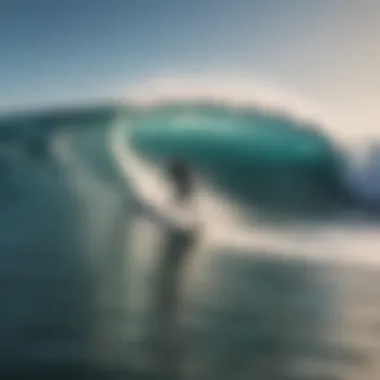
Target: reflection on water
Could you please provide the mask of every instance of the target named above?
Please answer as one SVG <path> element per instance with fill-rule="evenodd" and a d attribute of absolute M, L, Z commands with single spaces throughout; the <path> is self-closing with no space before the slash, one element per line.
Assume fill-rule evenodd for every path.
<path fill-rule="evenodd" d="M 180 279 L 184 284 L 180 314 L 180 330 L 177 335 L 182 345 L 181 373 L 195 379 L 220 379 L 251 378 L 256 375 L 262 378 L 272 378 L 280 376 L 298 376 L 302 379 L 328 375 L 332 368 L 325 368 L 328 358 L 318 357 L 329 345 L 327 339 L 335 322 L 337 305 L 333 291 L 331 273 L 326 267 L 296 260 L 280 260 L 272 256 L 270 252 L 242 252 L 231 250 L 210 252 L 193 252 L 195 256 L 187 258 L 184 274 Z M 139 345 L 140 349 L 135 360 L 143 364 L 149 345 L 149 331 L 155 315 L 162 312 L 163 298 L 158 298 L 159 306 L 146 301 L 145 306 L 130 304 L 132 319 L 130 323 L 140 324 L 140 335 L 127 342 L 131 350 Z M 144 253 L 140 251 L 140 262 L 133 270 L 140 281 L 149 287 L 151 291 L 139 293 L 141 297 L 151 297 L 158 285 L 157 278 L 154 274 L 159 267 L 152 264 L 152 252 L 145 252 L 145 261 L 141 257 Z M 167 231 L 160 238 L 166 240 L 163 249 L 173 249 L 170 243 L 178 245 L 174 240 L 173 231 Z M 166 264 L 160 272 L 160 277 L 173 275 Z M 169 252 L 155 250 L 154 255 L 161 255 L 163 259 Z M 169 365 L 176 366 L 174 354 Z M 314 369 L 308 367 L 307 361 L 313 362 Z M 329 344 L 334 351 L 334 341 Z M 135 287 L 135 292 L 143 288 Z M 145 320 L 145 329 L 141 325 Z M 171 316 L 166 314 L 169 322 Z"/>
<path fill-rule="evenodd" d="M 375 379 L 378 372 L 377 360 L 380 348 L 378 337 L 380 323 L 376 285 L 379 281 L 377 271 L 348 265 L 310 262 L 300 259 L 280 258 L 270 252 L 256 250 L 244 251 L 225 249 L 210 252 L 198 251 L 188 259 L 182 279 L 184 284 L 177 337 L 180 341 L 181 362 L 175 362 L 175 354 L 167 365 L 180 366 L 182 378 L 191 379 L 249 379 L 257 377 L 264 379 Z M 129 322 L 131 331 L 137 332 L 131 325 L 140 326 L 140 334 L 126 341 L 129 352 L 129 366 L 144 365 L 144 358 L 149 350 L 150 328 L 158 309 L 151 308 L 154 304 L 147 302 L 139 307 L 131 305 Z M 133 269 L 138 277 L 145 271 L 142 281 L 150 290 L 139 293 L 141 297 L 152 297 L 157 286 L 157 265 L 152 264 L 152 252 L 146 252 L 146 257 Z M 142 288 L 136 287 L 133 292 L 138 292 Z M 169 274 L 165 268 L 161 273 Z"/>

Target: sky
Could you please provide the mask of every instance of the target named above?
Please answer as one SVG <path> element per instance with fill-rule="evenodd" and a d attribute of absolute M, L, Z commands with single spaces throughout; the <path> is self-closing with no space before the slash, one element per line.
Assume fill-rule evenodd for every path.
<path fill-rule="evenodd" d="M 20 107 L 119 96 L 131 86 L 152 77 L 172 74 L 179 75 L 190 73 L 194 76 L 217 72 L 226 76 L 240 74 L 270 81 L 281 87 L 305 97 L 338 115 L 351 131 L 356 128 L 376 129 L 380 103 L 380 2 L 375 0 L 157 0 L 1 0 L 0 5 L 0 110 L 6 110 L 16 106 Z"/>

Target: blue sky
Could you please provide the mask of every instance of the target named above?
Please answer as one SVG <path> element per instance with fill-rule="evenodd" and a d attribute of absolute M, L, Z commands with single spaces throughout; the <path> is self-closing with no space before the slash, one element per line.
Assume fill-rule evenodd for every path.
<path fill-rule="evenodd" d="M 110 91 L 122 81 L 146 75 L 156 70 L 184 69 L 218 65 L 250 66 L 262 68 L 272 64 L 290 42 L 292 31 L 287 25 L 276 27 L 281 19 L 286 23 L 295 21 L 290 8 L 285 16 L 281 16 L 283 10 L 282 2 L 250 1 L 233 1 L 215 0 L 211 1 L 199 0 L 68 0 L 64 1 L 52 0 L 10 0 L 8 6 L 0 4 L 0 17 L 1 77 L 6 79 L 2 92 L 8 88 L 5 98 L 17 100 L 36 98 L 67 97 L 74 91 L 85 96 Z M 285 35 L 278 29 L 287 29 Z"/>
<path fill-rule="evenodd" d="M 378 71 L 380 60 L 379 28 L 380 5 L 377 1 L 321 0 L 97 0 L 1 0 L 0 5 L 0 109 L 6 109 L 15 105 L 22 106 L 101 97 L 119 93 L 123 87 L 158 72 L 224 70 L 228 73 L 242 71 L 273 79 L 297 89 L 300 93 L 329 107 L 343 111 L 355 105 L 358 110 L 352 119 L 359 120 L 369 113 L 374 117 L 380 106 L 380 75 Z"/>

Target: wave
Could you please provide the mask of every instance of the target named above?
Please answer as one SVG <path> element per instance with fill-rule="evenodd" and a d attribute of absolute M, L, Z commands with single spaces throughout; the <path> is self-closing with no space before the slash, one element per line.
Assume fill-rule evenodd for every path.
<path fill-rule="evenodd" d="M 343 150 L 333 138 L 332 129 L 322 116 L 319 121 L 317 111 L 300 97 L 291 95 L 272 86 L 250 85 L 248 80 L 240 81 L 230 77 L 220 77 L 215 80 L 173 79 L 159 78 L 130 91 L 129 100 L 143 106 L 134 121 L 135 129 L 131 142 L 139 153 L 162 163 L 171 156 L 180 156 L 187 159 L 198 171 L 204 173 L 215 186 L 247 207 L 262 208 L 276 210 L 282 209 L 316 211 L 331 208 L 348 201 L 341 174 L 346 160 Z"/>
<path fill-rule="evenodd" d="M 351 139 L 341 118 L 322 109 L 294 91 L 287 91 L 272 81 L 258 80 L 250 75 L 234 75 L 222 73 L 208 75 L 159 75 L 129 88 L 124 95 L 128 102 L 141 107 L 141 111 L 133 143 L 140 153 L 156 159 L 160 156 L 182 154 L 195 163 L 199 169 L 211 171 L 213 179 L 229 193 L 239 188 L 235 195 L 245 204 L 264 205 L 265 199 L 255 199 L 260 186 L 266 194 L 277 186 L 273 183 L 273 169 L 268 185 L 259 170 L 269 171 L 260 161 L 257 172 L 261 177 L 259 181 L 242 182 L 242 178 L 252 177 L 254 162 L 277 155 L 277 160 L 294 158 L 304 171 L 315 172 L 306 180 L 305 174 L 297 178 L 302 177 L 301 184 L 293 181 L 287 186 L 294 189 L 308 189 L 310 196 L 306 198 L 300 208 L 306 210 L 314 202 L 318 210 L 341 204 L 345 207 L 353 207 L 347 203 L 357 202 L 359 198 L 379 204 L 380 190 L 375 168 L 379 160 L 371 153 L 374 143 L 366 133 L 355 133 L 355 138 Z M 283 206 L 273 201 L 280 198 L 278 191 L 269 200 L 277 210 Z M 297 195 L 295 191 L 289 191 L 298 201 L 305 196 L 306 190 Z M 278 164 L 274 174 L 279 179 L 278 171 L 285 172 Z M 210 162 L 217 160 L 224 163 L 218 168 Z M 306 164 L 307 159 L 314 160 L 314 168 Z M 316 159 L 320 164 L 319 170 L 315 167 Z M 205 151 L 211 154 L 205 159 Z M 318 195 L 310 194 L 317 189 Z M 225 174 L 234 173 L 232 178 Z M 286 204 L 293 203 L 285 200 Z"/>
<path fill-rule="evenodd" d="M 339 251 L 352 258 L 361 256 L 363 261 L 362 247 L 367 246 L 370 260 L 374 259 L 372 254 L 377 226 L 369 226 L 366 220 L 367 216 L 358 213 L 358 197 L 365 197 L 365 192 L 357 190 L 372 186 L 375 180 L 370 175 L 364 176 L 365 170 L 357 165 L 358 151 L 354 150 L 340 132 L 340 128 L 335 129 L 327 119 L 306 106 L 307 102 L 284 92 L 277 92 L 271 87 L 251 87 L 245 82 L 239 84 L 227 79 L 225 87 L 216 81 L 187 79 L 183 80 L 159 78 L 130 90 L 127 97 L 129 103 L 138 107 L 138 112 L 132 116 L 128 113 L 120 119 L 126 126 L 128 143 L 137 162 L 141 164 L 135 178 L 145 190 L 145 199 L 155 203 L 170 198 L 170 187 L 162 171 L 167 159 L 178 155 L 187 158 L 199 175 L 198 206 L 206 224 L 211 227 L 208 233 L 215 244 L 270 247 L 276 245 L 275 252 L 314 252 L 320 258 L 325 252 L 330 258 L 337 255 L 336 248 L 341 247 Z M 278 215 L 274 216 L 280 209 L 285 218 L 278 229 Z M 300 216 L 299 210 L 304 217 L 300 226 L 290 216 Z M 262 209 L 267 218 L 269 209 L 269 229 L 263 218 Z M 322 216 L 323 223 L 316 223 L 315 216 Z M 260 91 L 264 93 L 264 100 L 260 100 Z M 374 163 L 374 155 L 368 161 Z"/>
<path fill-rule="evenodd" d="M 147 205 L 159 208 L 163 216 L 159 222 L 163 223 L 165 219 L 178 219 L 170 203 L 171 187 L 162 172 L 165 161 L 165 152 L 187 154 L 189 158 L 194 159 L 204 156 L 202 161 L 193 163 L 203 175 L 199 175 L 195 216 L 203 226 L 204 244 L 212 247 L 209 252 L 213 254 L 233 248 L 233 254 L 262 254 L 266 252 L 273 255 L 332 260 L 352 261 L 358 264 L 379 262 L 379 227 L 359 226 L 356 216 L 354 224 L 344 223 L 304 224 L 300 227 L 289 223 L 268 226 L 252 211 L 253 224 L 246 220 L 245 212 L 248 208 L 254 211 L 259 202 L 251 200 L 251 192 L 258 186 L 270 164 L 275 175 L 281 174 L 280 164 L 285 157 L 288 167 L 297 169 L 296 163 L 300 161 L 308 167 L 316 162 L 333 173 L 331 183 L 340 183 L 339 172 L 335 167 L 352 158 L 347 154 L 341 159 L 339 149 L 326 131 L 322 132 L 317 121 L 292 115 L 289 108 L 284 117 L 279 106 L 273 111 L 254 103 L 245 106 L 200 96 L 189 99 L 169 99 L 134 110 L 128 107 L 121 115 L 117 106 L 102 114 L 73 115 L 69 109 L 62 117 L 52 116 L 52 125 L 81 128 L 91 131 L 77 142 L 77 150 L 73 152 L 73 141 L 79 136 L 71 136 L 70 140 L 57 136 L 53 149 L 59 156 L 63 168 L 68 167 L 76 170 L 67 172 L 67 182 L 73 186 L 68 195 L 81 198 L 80 207 L 86 214 L 84 235 L 97 238 L 88 246 L 87 251 L 103 251 L 101 240 L 108 242 L 107 234 L 119 204 L 108 198 L 108 188 L 102 188 L 100 182 L 107 182 L 111 189 L 116 189 L 116 181 L 110 181 L 110 166 L 101 162 L 108 151 L 100 147 L 99 140 L 92 135 L 91 128 L 99 132 L 97 127 L 109 129 L 112 133 L 110 148 L 126 175 L 126 185 L 131 186 Z M 94 140 L 84 154 L 104 175 L 89 172 L 80 154 L 87 136 Z M 60 173 L 55 173 L 59 178 L 56 198 L 51 200 L 65 214 L 66 205 L 59 196 L 62 179 Z M 75 249 L 68 259 L 62 255 L 81 277 L 76 259 L 82 255 Z M 256 182 L 244 182 L 246 174 L 258 169 L 259 164 L 264 166 L 263 175 L 254 174 Z M 353 176 L 352 182 L 374 184 L 373 177 L 367 178 L 361 169 L 361 177 Z M 290 191 L 305 192 L 305 179 L 302 185 L 296 182 L 290 182 Z M 284 191 L 284 185 L 271 186 L 275 191 L 269 198 L 273 200 Z M 37 181 L 41 202 L 46 204 L 43 194 L 46 183 Z M 370 159 L 371 163 L 380 162 L 376 153 L 380 150 L 375 145 Z M 241 181 L 241 186 L 227 189 L 228 184 L 237 184 L 226 173 Z M 69 223 L 74 235 L 78 235 L 77 223 Z M 247 198 L 237 196 L 248 186 Z M 226 164 L 236 155 L 236 164 L 230 166 Z M 50 232 L 49 212 L 44 219 Z M 213 181 L 219 175 L 224 178 L 225 182 Z M 64 230 L 57 225 L 57 235 L 62 234 Z M 40 122 L 36 121 L 32 125 L 39 129 Z M 252 146 L 259 154 L 251 155 Z M 339 200 L 339 186 L 334 199 Z M 237 166 L 243 166 L 244 170 L 236 171 Z M 161 154 L 162 160 L 152 160 Z M 257 166 L 252 168 L 252 161 L 258 162 Z M 82 310 L 74 307 L 73 313 Z M 65 265 L 63 272 L 71 269 Z M 90 210 L 97 203 L 102 205 Z M 99 217 L 107 209 L 107 215 Z M 90 191 L 78 192 L 79 188 Z M 28 223 L 35 213 L 27 218 Z M 4 254 L 3 261 L 9 256 Z M 325 179 L 324 184 L 330 183 Z"/>
<path fill-rule="evenodd" d="M 192 216 L 202 228 L 203 244 L 210 247 L 229 247 L 247 249 L 252 253 L 263 249 L 279 256 L 287 255 L 318 260 L 340 260 L 343 256 L 345 261 L 351 260 L 358 263 L 373 262 L 377 258 L 372 254 L 377 250 L 376 246 L 378 230 L 377 226 L 366 225 L 362 227 L 357 223 L 352 224 L 348 219 L 345 223 L 327 222 L 321 224 L 314 221 L 307 223 L 303 219 L 301 224 L 291 223 L 287 218 L 287 223 L 283 224 L 264 223 L 256 218 L 255 223 L 248 223 L 242 214 L 244 210 L 244 205 L 236 203 L 211 187 L 206 180 L 202 180 L 197 189 L 195 207 L 191 208 Z M 134 132 L 130 117 L 127 115 L 120 118 L 114 126 L 114 133 L 111 140 L 111 146 L 115 156 L 121 167 L 131 191 L 139 197 L 139 201 L 154 209 L 159 216 L 154 218 L 162 225 L 183 222 L 181 210 L 176 210 L 170 202 L 172 189 L 162 172 L 160 166 L 148 160 L 133 149 L 128 140 Z M 364 253 L 362 247 L 369 247 Z M 357 221 L 357 215 L 353 218 Z"/>
<path fill-rule="evenodd" d="M 289 224 L 290 216 L 305 212 L 308 221 L 315 222 L 314 216 L 328 216 L 335 213 L 336 208 L 351 208 L 353 194 L 364 197 L 370 193 L 362 189 L 371 187 L 372 195 L 377 193 L 374 177 L 352 166 L 355 151 L 348 149 L 341 126 L 334 127 L 334 118 L 328 117 L 299 96 L 295 96 L 272 85 L 252 83 L 246 78 L 237 78 L 230 76 L 215 76 L 211 78 L 158 78 L 129 89 L 125 94 L 126 104 L 122 118 L 126 130 L 134 131 L 129 141 L 138 163 L 143 158 L 148 159 L 135 177 L 139 177 L 141 191 L 151 200 L 167 199 L 170 187 L 161 171 L 167 157 L 180 154 L 185 155 L 199 173 L 199 211 L 214 229 L 210 233 L 217 241 L 224 234 L 232 242 L 235 238 L 228 231 L 234 230 L 241 240 L 252 241 L 252 236 L 265 235 L 261 228 L 266 211 L 284 211 L 285 222 Z M 119 114 L 120 106 L 95 107 L 82 110 L 78 107 L 73 112 L 69 109 L 58 112 L 45 113 L 46 124 L 57 126 L 74 125 L 78 128 L 113 128 L 112 120 Z M 347 182 L 352 194 L 347 194 Z M 324 218 L 324 226 L 330 225 Z M 241 239 L 243 229 L 246 237 Z M 35 121 L 34 126 L 42 125 Z"/>

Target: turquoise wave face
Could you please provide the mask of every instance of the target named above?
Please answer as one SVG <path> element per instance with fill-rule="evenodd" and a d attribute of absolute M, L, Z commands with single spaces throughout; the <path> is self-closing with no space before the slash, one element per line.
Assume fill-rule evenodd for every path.
<path fill-rule="evenodd" d="M 202 106 L 183 106 L 163 107 L 141 113 L 135 120 L 132 145 L 138 152 L 161 164 L 172 157 L 180 157 L 187 160 L 196 170 L 206 175 L 210 181 L 222 191 L 245 205 L 274 211 L 289 210 L 299 212 L 324 211 L 332 209 L 346 201 L 346 197 L 339 173 L 342 157 L 329 140 L 314 127 L 291 119 L 255 110 L 236 110 L 220 107 L 200 105 Z"/>
<path fill-rule="evenodd" d="M 223 105 L 201 103 L 193 104 L 188 103 L 161 106 L 150 110 L 138 111 L 129 107 L 125 110 L 126 121 L 134 120 L 134 132 L 132 138 L 132 144 L 138 152 L 160 164 L 172 157 L 183 157 L 198 171 L 205 175 L 212 184 L 227 195 L 249 207 L 266 211 L 307 212 L 325 212 L 345 205 L 350 201 L 341 180 L 341 167 L 345 159 L 332 143 L 313 126 L 305 125 L 289 117 L 285 117 L 258 109 L 236 109 Z M 44 125 L 48 131 L 62 125 L 83 128 L 100 129 L 112 126 L 112 121 L 118 114 L 119 108 L 106 106 L 84 109 L 55 111 L 0 120 L 2 128 L 2 139 L 12 139 L 14 133 L 33 124 Z M 97 161 L 102 165 L 99 154 Z"/>

